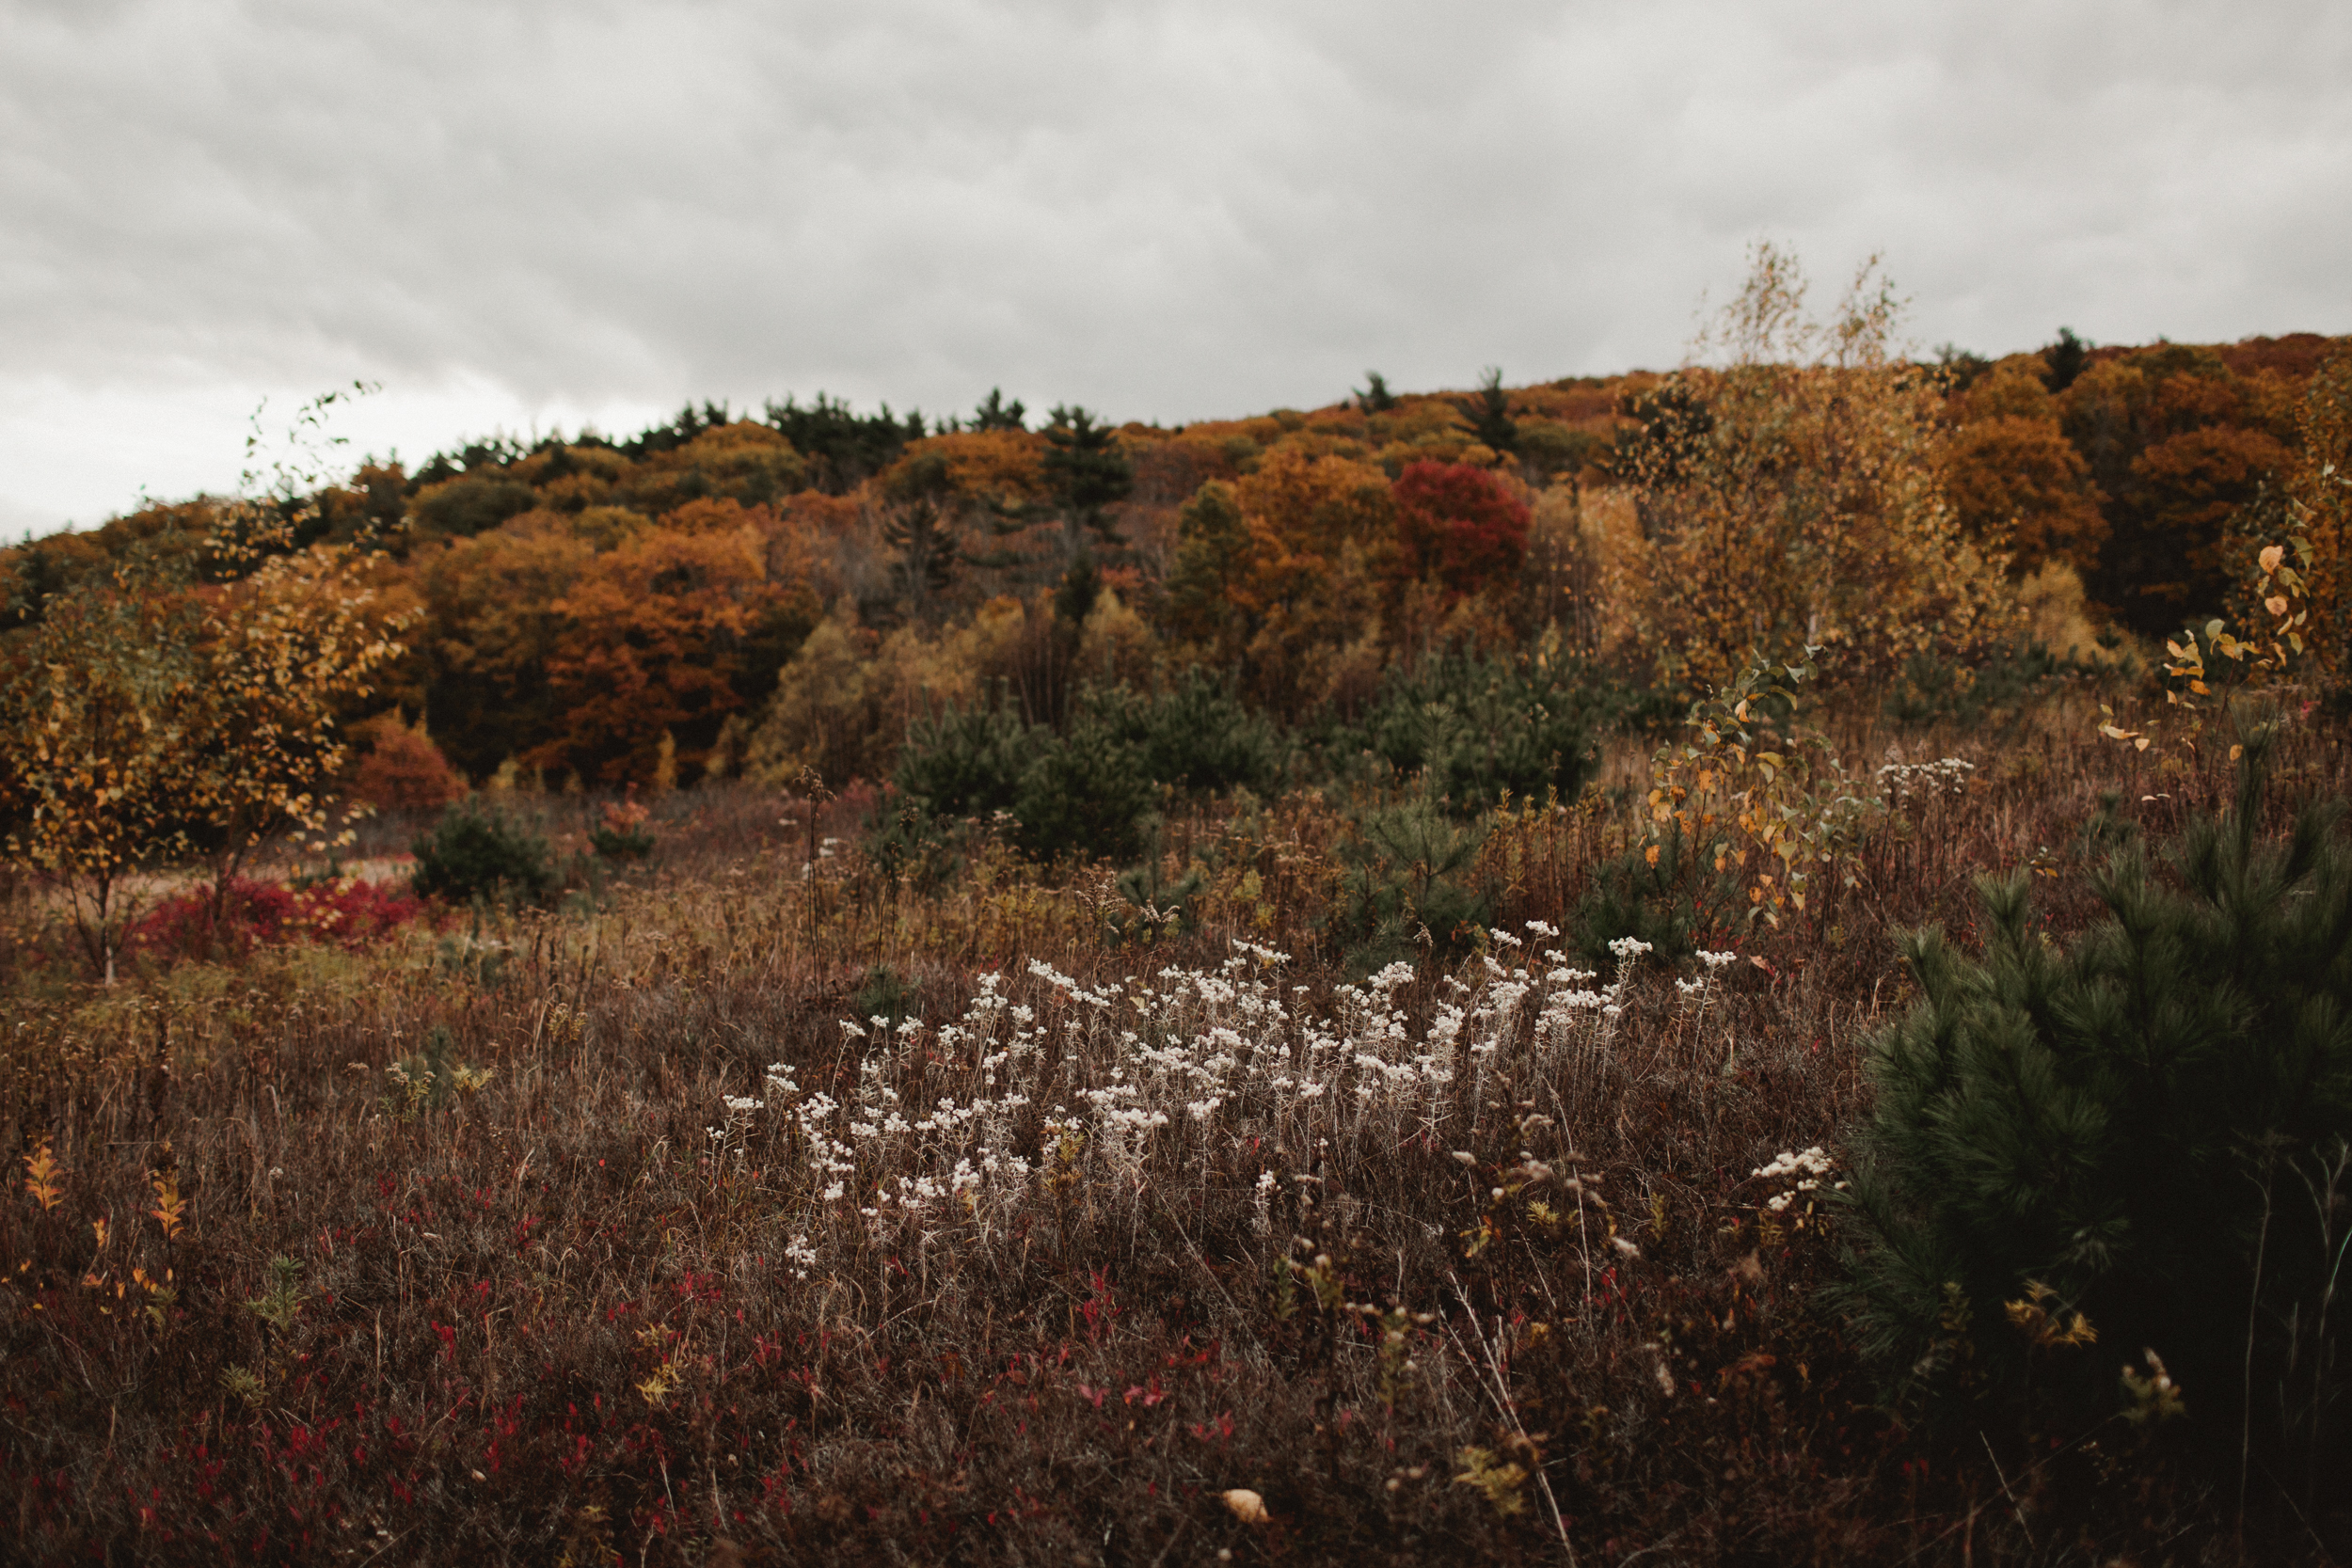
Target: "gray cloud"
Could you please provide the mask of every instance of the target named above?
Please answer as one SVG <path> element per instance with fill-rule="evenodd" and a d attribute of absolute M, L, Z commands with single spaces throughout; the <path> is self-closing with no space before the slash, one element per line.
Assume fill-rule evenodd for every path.
<path fill-rule="evenodd" d="M 253 401 L 373 376 L 389 389 L 342 422 L 359 444 L 421 451 L 492 425 L 630 423 L 688 398 L 832 392 L 945 410 L 988 389 L 1171 420 L 1328 401 L 1375 364 L 1398 386 L 1465 385 L 1489 362 L 1518 379 L 1677 359 L 1702 290 L 1735 286 L 1745 245 L 1767 235 L 1797 247 L 1827 285 L 1876 250 L 1915 302 L 1915 334 L 1997 351 L 2036 345 L 2062 321 L 2104 341 L 2352 328 L 2342 268 L 2352 223 L 2352 13 L 2336 5 L 1485 5 L 1477 8 L 893 0 L 855 7 L 734 3 L 0 3 L 0 528 L 40 527 L 234 478 L 237 434 Z"/>

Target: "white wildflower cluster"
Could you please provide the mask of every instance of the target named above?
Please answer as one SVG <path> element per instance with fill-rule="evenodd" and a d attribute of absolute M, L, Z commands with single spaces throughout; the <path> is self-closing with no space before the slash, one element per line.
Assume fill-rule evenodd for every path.
<path fill-rule="evenodd" d="M 765 1101 L 757 1098 L 725 1095 L 722 1097 L 725 1115 L 724 1124 L 705 1128 L 715 1154 L 723 1153 L 732 1148 L 739 1161 L 743 1157 L 742 1139 L 752 1114 L 765 1109 Z"/>
<path fill-rule="evenodd" d="M 1686 1008 L 1695 1008 L 1702 1005 L 1714 987 L 1716 974 L 1723 969 L 1735 962 L 1738 955 L 1730 952 L 1711 952 L 1701 948 L 1695 955 L 1703 966 L 1695 977 L 1689 979 L 1678 978 L 1673 983 Z"/>
<path fill-rule="evenodd" d="M 1751 1174 L 1757 1179 L 1775 1180 L 1794 1177 L 1798 1178 L 1793 1185 L 1766 1200 L 1763 1207 L 1774 1213 L 1785 1212 L 1802 1195 L 1819 1190 L 1835 1169 L 1834 1162 L 1820 1146 L 1815 1146 L 1799 1152 L 1782 1152 L 1767 1164 L 1758 1167 Z M 1834 1186 L 1842 1190 L 1848 1183 L 1839 1180 Z"/>
<path fill-rule="evenodd" d="M 1876 776 L 1884 799 L 1896 803 L 1931 800 L 1943 795 L 1958 795 L 1963 792 L 1975 765 L 1958 757 L 1946 757 L 1935 761 L 1916 763 L 1891 762 L 1878 768 Z"/>
<path fill-rule="evenodd" d="M 804 1089 L 785 1063 L 768 1068 L 757 1096 L 725 1097 L 728 1124 L 764 1128 L 777 1154 L 762 1170 L 784 1180 L 777 1196 L 794 1241 L 783 1253 L 797 1278 L 816 1270 L 827 1238 L 899 1231 L 922 1244 L 961 1227 L 986 1238 L 1016 1228 L 1025 1207 L 1083 1191 L 1089 1203 L 1127 1202 L 1155 1181 L 1197 1185 L 1204 1164 L 1258 1168 L 1250 1224 L 1269 1235 L 1300 1174 L 1359 1149 L 1425 1138 L 1443 1148 L 1463 1110 L 1456 1079 L 1467 1071 L 1483 1098 L 1489 1075 L 1540 1069 L 1561 1053 L 1603 1048 L 1632 1000 L 1634 972 L 1649 944 L 1629 938 L 1612 945 L 1617 972 L 1605 990 L 1557 948 L 1558 927 L 1528 921 L 1522 933 L 1487 932 L 1486 955 L 1457 974 L 1394 962 L 1359 985 L 1338 987 L 1328 1009 L 1305 1006 L 1305 988 L 1281 986 L 1287 956 L 1262 944 L 1237 941 L 1224 962 L 1087 985 L 1038 959 L 1016 976 L 986 973 L 959 1018 L 935 1026 L 919 1019 L 840 1021 L 846 1058 L 858 1062 L 852 1087 Z M 1710 973 L 1731 957 L 1706 955 Z"/>

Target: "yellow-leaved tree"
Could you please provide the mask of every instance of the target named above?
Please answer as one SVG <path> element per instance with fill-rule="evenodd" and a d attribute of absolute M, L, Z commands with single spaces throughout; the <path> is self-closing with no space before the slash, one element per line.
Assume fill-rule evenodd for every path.
<path fill-rule="evenodd" d="M 327 826 L 326 786 L 348 752 L 335 715 L 402 651 L 371 583 L 376 557 L 365 543 L 295 545 L 313 520 L 308 470 L 279 460 L 270 487 L 210 507 L 200 536 L 179 529 L 131 541 L 113 561 L 10 607 L 19 625 L 0 641 L 0 800 L 8 860 L 58 889 L 92 968 L 112 983 L 138 875 L 160 865 L 201 860 L 212 871 L 216 907 L 246 858 L 278 832 Z M 313 430 L 336 393 L 305 405 L 294 425 L 298 436 Z"/>
<path fill-rule="evenodd" d="M 2000 561 L 1966 540 L 1944 490 L 1939 390 L 1931 373 L 1899 351 L 1899 303 L 1874 260 L 1864 266 L 1825 322 L 1805 311 L 1806 281 L 1795 258 L 1769 244 L 1757 245 L 1744 286 L 1699 337 L 1691 363 L 1625 407 L 1634 422 L 1620 444 L 1620 466 L 1632 492 L 1644 541 L 1617 585 L 1634 607 L 1633 629 L 1662 678 L 1696 690 L 1719 687 L 1751 663 L 1751 656 L 1801 661 L 1809 648 L 1832 654 L 1823 673 L 1832 680 L 1868 681 L 1890 675 L 1913 654 L 1966 651 L 2007 632 L 2012 612 Z"/>

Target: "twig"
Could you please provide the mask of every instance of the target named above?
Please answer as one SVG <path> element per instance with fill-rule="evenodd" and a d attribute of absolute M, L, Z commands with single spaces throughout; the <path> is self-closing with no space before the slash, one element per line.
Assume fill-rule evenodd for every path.
<path fill-rule="evenodd" d="M 1171 1227 L 1175 1229 L 1194 1261 L 1226 1303 L 1234 1322 L 1249 1336 L 1252 1345 L 1262 1358 L 1264 1354 L 1263 1343 L 1221 1281 L 1208 1265 L 1200 1253 L 1171 1212 L 1168 1216 Z"/>
<path fill-rule="evenodd" d="M 1980 1429 L 1979 1437 L 1995 1469 L 1996 1476 L 2030 1546 L 2035 1544 L 2021 1506 L 2010 1488 L 1997 1456 L 1985 1434 Z"/>
<path fill-rule="evenodd" d="M 1527 1448 L 1536 1480 L 1542 1490 L 1571 1568 L 1578 1568 L 1578 1559 L 1540 1456 L 1528 1433 L 1510 1396 L 1498 1361 L 1478 1323 L 1477 1312 L 1456 1276 L 1449 1269 L 1449 1278 L 1469 1315 L 1470 1325 L 1491 1371 L 1497 1403 Z"/>
<path fill-rule="evenodd" d="M 1179 1518 L 1176 1528 L 1151 1564 L 1151 1568 L 1161 1568 L 1178 1540 L 1191 1522 L 1191 1516 L 1187 1514 Z"/>
<path fill-rule="evenodd" d="M 1689 1528 L 1687 1524 L 1669 1532 L 1651 1544 L 1635 1551 L 1619 1560 L 1617 1568 L 1622 1568 L 1643 1557 L 1663 1550 Z"/>
<path fill-rule="evenodd" d="M 2253 1402 L 2251 1397 L 2252 1365 L 2260 1303 L 2260 1288 L 2272 1210 L 2272 1180 L 2275 1160 L 2275 1148 L 2265 1161 L 2261 1187 L 2265 1204 L 2249 1292 L 2249 1323 L 2245 1349 L 2242 1401 L 2241 1465 L 2237 1504 L 2237 1528 L 2243 1537 L 2250 1459 L 2250 1430 Z"/>

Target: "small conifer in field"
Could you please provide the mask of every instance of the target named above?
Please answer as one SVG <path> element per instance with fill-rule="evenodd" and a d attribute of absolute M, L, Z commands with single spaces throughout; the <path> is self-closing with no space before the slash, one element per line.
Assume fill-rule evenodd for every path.
<path fill-rule="evenodd" d="M 2282 840 L 2262 834 L 2264 735 L 2249 747 L 2235 808 L 2192 823 L 2158 861 L 2130 842 L 2094 878 L 2105 918 L 2063 946 L 2036 928 L 2026 877 L 1981 883 L 1983 957 L 1972 960 L 1932 930 L 1911 937 L 1906 954 L 1924 997 L 1872 1046 L 1879 1103 L 1855 1163 L 1851 1213 L 1861 1232 L 1850 1294 L 1866 1341 L 1899 1389 L 1930 1398 L 2032 1392 L 2088 1425 L 2149 1410 L 2147 1367 L 2169 1370 L 2167 1403 L 2234 1454 L 2268 1446 L 2317 1469 L 2343 1444 L 2344 1277 L 2352 1141 L 2352 852 L 2336 828 L 2342 802 L 2304 810 Z"/>

